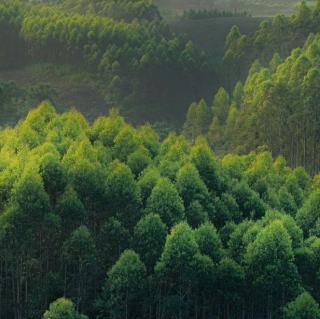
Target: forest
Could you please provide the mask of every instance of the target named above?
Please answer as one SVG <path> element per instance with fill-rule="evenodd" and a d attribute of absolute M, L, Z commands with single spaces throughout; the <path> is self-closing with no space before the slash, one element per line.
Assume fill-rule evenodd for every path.
<path fill-rule="evenodd" d="M 1 47 L 1 54 L 6 67 L 17 62 L 22 64 L 45 62 L 70 65 L 88 71 L 93 76 L 109 105 L 121 105 L 127 108 L 139 107 L 149 114 L 148 120 L 172 110 L 171 121 L 183 115 L 188 101 L 208 94 L 215 82 L 215 71 L 212 64 L 201 49 L 195 47 L 191 41 L 175 36 L 161 20 L 155 6 L 134 6 L 133 15 L 130 5 L 123 9 L 128 1 L 114 2 L 106 1 L 107 5 L 103 6 L 104 1 L 84 0 L 79 7 L 78 1 L 68 0 L 59 5 L 31 5 L 27 2 L 16 0 L 4 0 L 0 4 L 0 37 L 8 46 Z M 105 13 L 112 11 L 112 18 Z M 139 10 L 140 16 L 134 11 Z"/>
<path fill-rule="evenodd" d="M 320 319 L 320 33 L 320 0 L 313 2 L 302 1 L 294 11 L 295 1 L 231 1 L 224 8 L 221 1 L 199 1 L 99 0 L 0 0 L 0 147 L 0 319 Z M 242 2 L 252 6 L 270 6 L 280 14 L 271 17 L 252 16 L 252 12 L 235 10 Z M 172 21 L 162 7 L 179 9 L 179 15 Z M 71 98 L 75 93 L 83 103 L 74 106 Z M 288 7 L 286 14 L 275 8 Z M 224 34 L 231 22 L 235 24 Z M 93 104 L 99 104 L 98 113 Z"/>
<path fill-rule="evenodd" d="M 187 113 L 183 134 L 193 141 L 198 135 L 206 135 L 210 144 L 214 146 L 216 151 L 222 153 L 234 152 L 244 154 L 264 145 L 276 156 L 283 155 L 287 160 L 290 166 L 303 166 L 313 175 L 319 171 L 319 104 L 320 66 L 319 61 L 320 39 L 318 34 L 320 11 L 320 3 L 312 10 L 302 1 L 299 11 L 293 17 L 277 16 L 271 21 L 263 21 L 252 37 L 241 33 L 237 26 L 233 27 L 227 37 L 224 59 L 225 71 L 229 72 L 226 86 L 218 89 L 210 103 L 202 99 L 191 104 Z M 301 47 L 293 48 L 298 43 L 302 43 Z M 232 88 L 229 94 L 228 86 Z"/>
<path fill-rule="evenodd" d="M 39 318 L 52 301 L 43 318 L 78 318 L 80 312 L 92 318 L 247 318 L 269 318 L 273 315 L 277 318 L 299 318 L 296 313 L 310 311 L 309 319 L 320 317 L 319 301 L 320 233 L 320 174 L 312 178 L 302 167 L 291 169 L 282 156 L 273 159 L 271 153 L 262 149 L 242 156 L 229 154 L 222 158 L 216 156 L 203 137 L 190 144 L 183 136 L 171 133 L 162 141 L 149 124 L 135 128 L 126 122 L 114 108 L 108 117 L 100 117 L 91 126 L 76 109 L 59 115 L 48 102 L 31 111 L 15 128 L 1 130 L 1 151 L 0 194 L 1 201 L 0 230 L 0 289 L 2 318 Z"/>

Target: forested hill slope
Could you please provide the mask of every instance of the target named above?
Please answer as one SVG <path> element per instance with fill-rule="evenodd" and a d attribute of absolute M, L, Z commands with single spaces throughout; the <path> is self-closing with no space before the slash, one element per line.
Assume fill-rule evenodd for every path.
<path fill-rule="evenodd" d="M 237 82 L 230 95 L 225 88 L 220 88 L 215 95 L 211 104 L 207 105 L 204 100 L 191 104 L 184 128 L 185 135 L 191 139 L 202 134 L 206 135 L 211 145 L 219 152 L 231 152 L 244 154 L 264 144 L 276 156 L 280 154 L 284 156 L 292 167 L 303 165 L 312 175 L 320 170 L 319 145 L 319 92 L 320 80 L 319 73 L 320 41 L 319 34 L 308 33 L 308 30 L 320 28 L 317 22 L 320 6 L 320 1 L 316 9 L 312 11 L 303 4 L 295 18 L 278 17 L 271 23 L 266 21 L 262 23 L 253 39 L 240 34 L 238 28 L 233 28 L 227 39 L 227 49 L 225 57 L 226 64 L 234 71 L 237 67 L 240 74 L 245 61 L 249 61 L 255 55 L 259 57 L 251 66 L 247 77 L 244 82 Z M 301 48 L 293 49 L 290 55 L 284 58 L 286 50 L 297 41 L 301 41 L 307 38 Z M 288 22 L 285 28 L 280 28 L 279 21 Z M 245 54 L 251 52 L 251 56 Z"/>
<path fill-rule="evenodd" d="M 143 11 L 144 6 L 135 9 L 142 10 L 140 19 L 132 19 L 132 9 L 130 5 L 124 13 L 119 7 L 120 3 L 133 3 L 129 0 L 118 2 L 112 8 L 115 14 L 105 15 L 110 8 L 93 11 L 89 7 L 82 10 L 72 6 L 73 1 L 64 1 L 58 4 L 37 4 L 16 0 L 12 1 L 5 0 L 0 3 L 0 39 L 7 46 L 0 46 L 0 68 L 10 68 L 33 63 L 48 63 L 71 66 L 89 72 L 94 79 L 100 92 L 108 105 L 118 105 L 126 109 L 138 109 L 144 113 L 144 119 L 155 120 L 168 120 L 175 123 L 182 119 L 187 104 L 193 99 L 208 94 L 216 80 L 214 69 L 204 53 L 193 45 L 191 41 L 176 36 L 156 17 L 149 18 L 151 7 Z M 102 3 L 111 4 L 110 0 Z M 121 11 L 123 16 L 116 16 Z M 94 2 L 87 0 L 84 4 Z"/>
<path fill-rule="evenodd" d="M 307 319 L 320 319 L 318 280 L 318 272 L 320 265 L 320 217 L 318 208 L 320 200 L 320 179 L 318 175 L 312 180 L 303 168 L 290 169 L 282 157 L 273 160 L 270 153 L 262 151 L 243 156 L 228 155 L 220 161 L 202 138 L 191 144 L 182 136 L 171 134 L 162 142 L 149 125 L 135 128 L 129 125 L 113 110 L 109 117 L 100 117 L 90 126 L 80 113 L 73 111 L 59 115 L 49 103 L 43 103 L 15 127 L 0 131 L 0 272 L 1 318 L 28 319 L 41 318 L 46 308 L 44 319 L 69 319 L 84 318 L 77 313 L 83 312 L 91 318 L 212 318 L 274 318 L 297 319 L 302 312 Z"/>
<path fill-rule="evenodd" d="M 105 16 L 112 18 L 116 20 L 124 20 L 128 22 L 134 20 L 144 20 L 149 21 L 160 20 L 161 18 L 158 8 L 154 5 L 152 1 L 144 0 L 136 0 L 132 1 L 124 0 L 70 0 L 56 1 L 52 0 L 51 3 L 60 5 L 62 9 L 78 12 L 84 14 L 95 14 Z"/>
<path fill-rule="evenodd" d="M 303 0 L 295 12 L 291 16 L 277 15 L 272 19 L 267 19 L 262 22 L 254 34 L 243 33 L 234 25 L 226 39 L 226 45 L 224 59 L 226 70 L 230 68 L 230 80 L 237 80 L 245 78 L 248 70 L 253 62 L 257 59 L 264 65 L 267 65 L 275 53 L 278 53 L 282 58 L 286 58 L 292 50 L 298 47 L 302 47 L 310 34 L 320 32 L 320 1 L 317 1 L 313 6 L 309 5 Z"/>
<path fill-rule="evenodd" d="M 233 26 L 236 25 L 242 33 L 251 36 L 255 33 L 260 24 L 265 19 L 245 16 L 227 16 L 225 17 L 221 17 L 202 19 L 177 19 L 169 23 L 170 28 L 177 34 L 184 36 L 191 40 L 197 46 L 206 52 L 209 58 L 217 65 L 221 67 L 223 58 L 225 51 L 226 38 Z M 222 76 L 220 83 L 224 82 L 223 72 L 218 76 Z"/>

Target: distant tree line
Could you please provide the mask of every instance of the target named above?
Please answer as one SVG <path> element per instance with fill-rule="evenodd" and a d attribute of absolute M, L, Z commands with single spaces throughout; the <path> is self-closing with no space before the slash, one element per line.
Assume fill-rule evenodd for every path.
<path fill-rule="evenodd" d="M 231 11 L 215 9 L 208 9 L 198 10 L 190 9 L 192 10 L 184 11 L 184 12 L 181 18 L 184 19 L 190 19 L 194 20 L 203 19 L 213 18 L 222 17 L 245 17 L 250 16 L 248 12 L 244 11 Z"/>
<path fill-rule="evenodd" d="M 67 9 L 72 11 L 76 11 L 83 14 L 95 14 L 110 17 L 116 20 L 124 20 L 129 22 L 133 20 L 144 20 L 148 21 L 161 20 L 161 16 L 156 5 L 153 4 L 152 1 L 146 0 L 136 0 L 132 1 L 128 0 L 66 0 L 61 0 L 56 2 L 60 4 L 63 9 Z"/>

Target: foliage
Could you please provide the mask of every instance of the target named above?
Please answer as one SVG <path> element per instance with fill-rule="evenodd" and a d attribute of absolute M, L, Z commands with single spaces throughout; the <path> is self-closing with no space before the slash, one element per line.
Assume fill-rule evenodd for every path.
<path fill-rule="evenodd" d="M 87 317 L 83 315 L 78 314 L 73 303 L 69 300 L 64 298 L 60 298 L 50 304 L 49 310 L 45 312 L 44 317 L 44 319 L 86 319 Z"/>
<path fill-rule="evenodd" d="M 309 293 L 305 292 L 300 295 L 293 301 L 286 306 L 284 310 L 284 318 L 289 319 L 307 319 L 311 318 L 315 319 L 320 318 L 320 311 L 319 306 Z"/>
<path fill-rule="evenodd" d="M 277 318 L 283 308 L 306 288 L 317 299 L 318 271 L 320 264 L 320 251 L 317 178 L 313 181 L 303 169 L 291 169 L 281 157 L 273 160 L 271 154 L 263 149 L 243 156 L 229 154 L 223 159 L 217 158 L 203 138 L 190 143 L 180 136 L 171 133 L 162 143 L 151 127 L 132 127 L 113 109 L 108 117 L 102 117 L 90 124 L 76 111 L 60 114 L 48 103 L 43 103 L 13 128 L 0 130 L 0 266 L 0 291 L 2 299 L 1 315 L 17 319 L 39 317 L 49 307 L 45 316 L 57 316 L 66 308 L 67 313 L 78 318 L 75 309 L 92 317 L 129 318 L 156 318 L 159 311 L 167 318 L 200 316 L 210 312 L 236 318 L 253 310 L 259 317 L 267 313 Z M 148 154 L 148 160 L 137 171 L 132 159 L 137 153 Z M 288 309 L 304 308 L 304 300 L 296 306 L 288 305 Z M 60 296 L 65 296 L 74 303 L 61 299 L 48 306 Z M 244 303 L 250 294 L 250 303 Z"/>

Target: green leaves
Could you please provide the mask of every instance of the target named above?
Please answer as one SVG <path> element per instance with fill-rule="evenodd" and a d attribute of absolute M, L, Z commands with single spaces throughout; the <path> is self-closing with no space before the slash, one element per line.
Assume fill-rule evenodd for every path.
<path fill-rule="evenodd" d="M 318 191 L 314 191 L 309 197 L 306 201 L 303 206 L 297 213 L 296 219 L 301 228 L 303 229 L 306 234 L 315 227 L 315 224 L 319 218 L 320 198 L 320 192 Z"/>
<path fill-rule="evenodd" d="M 318 177 L 313 181 L 303 168 L 290 169 L 282 157 L 274 161 L 270 153 L 263 148 L 247 155 L 228 155 L 221 161 L 201 137 L 192 145 L 182 136 L 171 134 L 161 143 L 150 126 L 137 129 L 129 125 L 114 111 L 108 118 L 100 118 L 91 126 L 76 112 L 57 115 L 45 106 L 28 117 L 28 125 L 23 121 L 14 129 L 0 131 L 0 265 L 6 265 L 0 273 L 0 279 L 4 284 L 0 289 L 5 301 L 4 314 L 12 314 L 12 308 L 21 306 L 29 319 L 29 313 L 39 314 L 40 306 L 60 295 L 69 296 L 76 306 L 63 298 L 52 304 L 46 316 L 78 316 L 77 308 L 89 315 L 116 319 L 153 317 L 158 310 L 167 318 L 184 317 L 208 312 L 210 308 L 215 316 L 248 312 L 254 307 L 256 314 L 262 316 L 268 307 L 268 313 L 277 313 L 303 289 L 311 290 L 317 299 L 318 271 L 320 264 L 320 220 L 317 215 Z M 38 145 L 21 149 L 21 127 L 31 128 Z M 248 295 L 252 296 L 249 306 L 244 302 Z M 212 309 L 212 300 L 216 300 L 216 307 Z M 39 122 L 45 125 L 45 130 L 38 126 Z"/>
<path fill-rule="evenodd" d="M 183 202 L 177 190 L 173 184 L 166 178 L 160 178 L 159 180 L 153 189 L 150 196 L 147 201 L 147 211 L 153 213 L 159 214 L 164 223 L 170 227 L 184 219 L 184 207 Z"/>
<path fill-rule="evenodd" d="M 154 267 L 156 263 L 159 259 L 162 253 L 167 234 L 167 229 L 166 225 L 162 222 L 160 216 L 153 214 L 149 214 L 141 219 L 135 227 L 134 232 L 134 237 L 133 239 L 135 250 L 139 254 L 141 259 L 146 266 L 149 272 L 152 272 Z"/>
<path fill-rule="evenodd" d="M 277 299 L 283 294 L 288 297 L 290 296 L 294 296 L 299 286 L 299 279 L 296 267 L 294 263 L 294 258 L 292 248 L 292 242 L 288 233 L 280 221 L 275 221 L 259 232 L 255 240 L 248 247 L 246 257 L 246 263 L 248 266 L 248 274 L 257 290 L 263 296 L 269 296 L 274 304 L 281 305 L 285 301 Z"/>
<path fill-rule="evenodd" d="M 300 295 L 293 301 L 288 304 L 284 309 L 284 318 L 287 319 L 316 319 L 320 318 L 320 309 L 318 304 L 308 292 L 305 292 Z"/>
<path fill-rule="evenodd" d="M 167 238 L 161 258 L 155 269 L 165 280 L 170 280 L 170 278 L 176 280 L 191 280 L 192 272 L 192 266 L 195 255 L 199 253 L 199 249 L 194 237 L 194 235 L 190 227 L 185 223 L 181 223 L 173 227 L 170 233 Z M 174 278 L 179 275 L 182 278 Z"/>
<path fill-rule="evenodd" d="M 19 208 L 24 215 L 32 221 L 33 219 L 40 223 L 44 216 L 50 209 L 49 198 L 46 192 L 45 192 L 42 180 L 40 176 L 37 172 L 35 168 L 31 167 L 26 168 L 23 174 L 16 184 L 13 191 L 15 200 L 17 203 Z"/>
<path fill-rule="evenodd" d="M 195 239 L 199 247 L 200 253 L 209 256 L 212 260 L 214 262 L 218 262 L 221 258 L 223 255 L 223 250 L 221 241 L 216 229 L 213 225 L 209 223 L 205 223 L 198 227 L 195 231 Z"/>
<path fill-rule="evenodd" d="M 76 309 L 75 305 L 69 300 L 65 298 L 60 298 L 50 304 L 49 309 L 44 313 L 43 318 L 46 319 L 87 319 L 87 316 L 79 314 Z"/>
<path fill-rule="evenodd" d="M 107 178 L 107 185 L 106 194 L 108 202 L 110 208 L 113 212 L 124 224 L 128 226 L 133 227 L 138 220 L 139 220 L 141 216 L 139 212 L 140 205 L 141 203 L 140 190 L 134 179 L 134 177 L 130 169 L 124 164 L 116 160 L 110 164 L 109 171 Z"/>
<path fill-rule="evenodd" d="M 123 318 L 135 314 L 142 314 L 142 308 L 141 297 L 143 296 L 146 282 L 146 269 L 144 265 L 140 260 L 139 256 L 133 250 L 126 250 L 108 273 L 108 276 L 103 291 L 102 298 L 99 303 L 99 306 L 101 314 L 115 318 Z"/>

